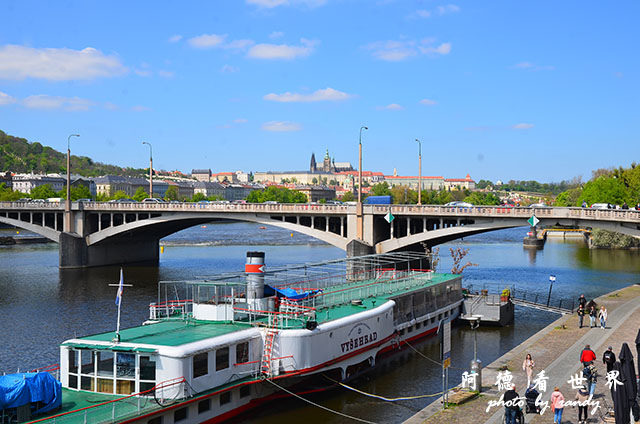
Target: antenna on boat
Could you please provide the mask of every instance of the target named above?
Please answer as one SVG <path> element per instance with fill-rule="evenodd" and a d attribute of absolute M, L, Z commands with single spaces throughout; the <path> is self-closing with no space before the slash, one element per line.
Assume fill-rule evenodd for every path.
<path fill-rule="evenodd" d="M 118 284 L 109 284 L 109 286 L 117 286 L 118 288 L 115 303 L 118 307 L 117 322 L 116 333 L 114 338 L 112 341 L 116 343 L 120 343 L 120 332 L 119 334 L 120 326 L 120 317 L 123 289 L 125 286 L 130 287 L 133 285 L 129 284 L 124 284 L 123 274 L 123 270 L 121 266 L 120 273 L 120 280 Z"/>

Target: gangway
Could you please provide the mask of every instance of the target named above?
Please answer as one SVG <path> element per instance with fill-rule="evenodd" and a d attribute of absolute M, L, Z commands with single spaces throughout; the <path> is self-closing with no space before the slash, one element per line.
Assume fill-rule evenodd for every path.
<path fill-rule="evenodd" d="M 556 313 L 564 315 L 573 313 L 575 309 L 574 300 L 561 299 L 556 299 L 552 298 L 550 292 L 548 295 L 519 289 L 511 288 L 510 293 L 510 299 L 513 304 L 540 310 Z"/>
<path fill-rule="evenodd" d="M 572 314 L 574 310 L 565 308 L 552 305 L 548 305 L 544 303 L 538 303 L 524 299 L 520 299 L 512 297 L 510 300 L 515 305 L 523 306 L 535 309 L 556 313 L 564 315 Z"/>

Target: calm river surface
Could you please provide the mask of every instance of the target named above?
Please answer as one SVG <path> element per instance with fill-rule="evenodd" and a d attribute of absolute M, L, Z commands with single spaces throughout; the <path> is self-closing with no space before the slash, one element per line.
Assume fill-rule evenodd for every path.
<path fill-rule="evenodd" d="M 115 288 L 108 285 L 118 283 L 119 267 L 79 270 L 58 270 L 58 246 L 54 244 L 0 246 L 0 374 L 58 363 L 58 344 L 72 337 L 114 330 L 116 323 Z M 546 297 L 549 287 L 548 275 L 555 273 L 557 280 L 553 287 L 553 297 L 574 298 L 583 292 L 588 299 L 637 282 L 640 274 L 640 253 L 624 251 L 589 251 L 582 243 L 550 239 L 542 251 L 523 250 L 522 239 L 528 229 L 519 228 L 478 235 L 441 246 L 439 271 L 447 271 L 452 266 L 448 248 L 458 246 L 471 249 L 466 259 L 479 265 L 465 270 L 463 284 L 477 289 L 486 288 L 495 293 L 508 286 L 535 291 Z M 157 284 L 159 280 L 191 279 L 223 272 L 243 270 L 246 250 L 264 250 L 268 266 L 342 258 L 344 252 L 303 235 L 272 228 L 260 230 L 257 225 L 245 223 L 219 223 L 188 229 L 160 241 L 165 247 L 158 267 L 124 267 L 125 282 L 134 286 L 125 288 L 121 322 L 123 327 L 138 325 L 148 317 L 148 304 L 157 298 Z M 361 390 L 389 397 L 412 396 L 435 393 L 441 390 L 441 372 L 438 366 L 407 349 L 381 361 L 375 371 L 352 383 Z M 377 422 L 398 422 L 409 417 L 430 402 L 432 398 L 388 404 L 341 388 L 329 392 L 311 396 L 311 400 L 349 415 Z M 486 365 L 558 317 L 553 314 L 516 307 L 516 323 L 504 328 L 480 328 L 478 334 L 478 356 Z M 297 399 L 276 402 L 241 419 L 246 422 L 299 422 L 302 416 L 307 423 L 344 422 L 344 418 L 308 405 Z M 473 333 L 465 324 L 452 328 L 452 367 L 449 379 L 450 385 L 456 385 L 473 356 Z M 438 343 L 434 337 L 414 344 L 424 355 L 438 360 Z M 13 234 L 16 230 L 0 230 L 0 236 Z"/>

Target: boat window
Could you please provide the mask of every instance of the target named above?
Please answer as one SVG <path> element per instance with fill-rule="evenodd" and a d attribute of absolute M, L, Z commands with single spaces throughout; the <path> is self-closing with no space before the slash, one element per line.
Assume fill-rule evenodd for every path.
<path fill-rule="evenodd" d="M 231 393 L 232 392 L 228 391 L 223 393 L 220 395 L 220 406 L 227 404 L 231 402 Z"/>
<path fill-rule="evenodd" d="M 229 367 L 229 347 L 224 347 L 226 348 L 218 349 L 216 352 L 216 371 L 219 371 L 225 369 Z"/>
<path fill-rule="evenodd" d="M 211 407 L 211 403 L 210 399 L 206 399 L 204 400 L 199 402 L 198 405 L 198 414 L 200 414 L 210 410 Z"/>
<path fill-rule="evenodd" d="M 80 351 L 81 363 L 81 373 L 86 374 L 93 375 L 95 371 L 94 364 L 94 353 L 92 350 L 84 349 Z"/>
<path fill-rule="evenodd" d="M 174 422 L 178 422 L 187 419 L 188 415 L 188 408 L 184 407 L 186 408 L 177 409 L 174 413 Z"/>
<path fill-rule="evenodd" d="M 147 421 L 147 424 L 162 424 L 162 416 L 160 416 L 151 419 Z"/>
<path fill-rule="evenodd" d="M 135 354 L 127 353 L 117 353 L 116 360 L 117 358 L 116 365 L 117 363 L 116 372 L 117 377 L 131 378 L 135 378 Z"/>
<path fill-rule="evenodd" d="M 68 384 L 69 388 L 77 389 L 78 379 L 77 375 L 71 375 L 70 373 L 68 380 Z"/>
<path fill-rule="evenodd" d="M 197 354 L 193 356 L 193 379 L 208 374 L 208 351 L 203 353 Z"/>
<path fill-rule="evenodd" d="M 242 363 L 249 362 L 249 342 L 243 342 L 245 343 L 241 343 L 236 346 L 236 363 L 238 364 Z"/>
<path fill-rule="evenodd" d="M 77 373 L 78 371 L 78 363 L 77 352 L 73 349 L 69 349 L 68 354 L 68 360 L 69 372 L 72 373 Z"/>
<path fill-rule="evenodd" d="M 243 398 L 249 396 L 251 392 L 251 387 L 250 385 L 240 386 L 239 392 L 240 398 Z"/>
<path fill-rule="evenodd" d="M 140 356 L 140 380 L 148 380 L 155 381 L 156 377 L 156 366 L 155 362 L 151 360 L 150 356 Z"/>
<path fill-rule="evenodd" d="M 98 375 L 106 377 L 113 377 L 114 369 L 114 353 L 111 351 L 96 351 L 98 367 Z"/>

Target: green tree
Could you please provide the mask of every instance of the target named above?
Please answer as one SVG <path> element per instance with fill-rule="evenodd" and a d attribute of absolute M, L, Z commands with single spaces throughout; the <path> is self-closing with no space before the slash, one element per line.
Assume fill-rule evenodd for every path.
<path fill-rule="evenodd" d="M 14 191 L 11 189 L 7 187 L 5 183 L 1 183 L 0 186 L 0 201 L 15 201 L 23 197 L 27 197 L 24 195 L 25 194 L 18 191 Z"/>
<path fill-rule="evenodd" d="M 580 204 L 584 200 L 587 204 L 600 203 L 622 204 L 624 202 L 630 202 L 631 198 L 624 183 L 621 178 L 601 176 L 594 180 L 588 182 L 584 187 L 578 201 Z"/>
<path fill-rule="evenodd" d="M 71 201 L 75 201 L 79 199 L 91 199 L 92 197 L 91 192 L 89 188 L 83 185 L 77 185 L 71 187 Z M 61 192 L 59 197 L 66 199 L 66 188 Z"/>
<path fill-rule="evenodd" d="M 387 182 L 381 182 L 383 183 L 378 183 L 372 186 L 371 191 L 371 195 L 380 196 L 387 195 L 391 195 L 391 190 L 390 190 Z"/>
<path fill-rule="evenodd" d="M 143 187 L 138 187 L 132 198 L 137 201 L 139 202 L 148 197 L 148 195 L 146 191 Z"/>
<path fill-rule="evenodd" d="M 348 191 L 346 192 L 345 192 L 341 199 L 344 202 L 350 202 L 355 201 L 355 197 L 353 193 L 354 192 Z"/>
<path fill-rule="evenodd" d="M 127 194 L 123 191 L 121 190 L 117 190 L 119 191 L 116 191 L 112 197 L 112 198 L 116 200 L 120 199 L 124 199 L 128 198 Z"/>
<path fill-rule="evenodd" d="M 205 200 L 207 200 L 206 196 L 203 193 L 199 192 L 193 195 L 191 199 L 192 202 L 197 202 Z"/>
<path fill-rule="evenodd" d="M 179 193 L 178 190 L 177 186 L 171 185 L 170 185 L 167 190 L 164 197 L 165 200 L 178 200 Z"/>
<path fill-rule="evenodd" d="M 31 197 L 35 199 L 45 199 L 54 197 L 58 197 L 57 193 L 53 190 L 50 184 L 45 184 L 34 188 L 31 191 Z"/>

